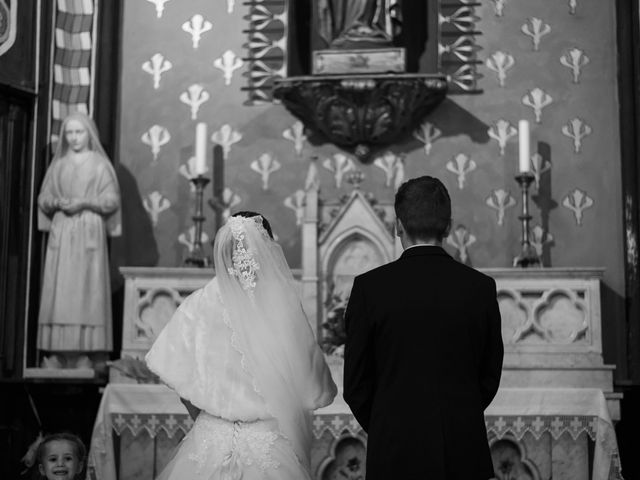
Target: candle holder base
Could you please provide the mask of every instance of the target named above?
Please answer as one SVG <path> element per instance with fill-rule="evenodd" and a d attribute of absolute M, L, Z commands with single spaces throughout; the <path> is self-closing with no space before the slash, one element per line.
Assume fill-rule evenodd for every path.
<path fill-rule="evenodd" d="M 211 264 L 210 258 L 204 255 L 200 256 L 191 255 L 185 259 L 184 265 L 188 267 L 205 268 L 210 266 Z"/>
<path fill-rule="evenodd" d="M 514 257 L 513 263 L 513 267 L 526 268 L 533 267 L 537 267 L 541 268 L 542 264 L 540 259 L 535 250 L 532 246 L 528 246 L 523 248 L 522 252 L 518 256 Z"/>

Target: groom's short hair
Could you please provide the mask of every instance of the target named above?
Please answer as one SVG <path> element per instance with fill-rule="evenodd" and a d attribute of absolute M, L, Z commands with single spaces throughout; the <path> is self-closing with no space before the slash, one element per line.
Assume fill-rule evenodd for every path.
<path fill-rule="evenodd" d="M 434 239 L 441 241 L 448 232 L 451 220 L 451 202 L 447 189 L 439 179 L 429 176 L 422 176 L 408 181 L 401 185 L 396 194 L 394 209 L 397 217 L 401 222 L 408 236 L 413 239 Z"/>

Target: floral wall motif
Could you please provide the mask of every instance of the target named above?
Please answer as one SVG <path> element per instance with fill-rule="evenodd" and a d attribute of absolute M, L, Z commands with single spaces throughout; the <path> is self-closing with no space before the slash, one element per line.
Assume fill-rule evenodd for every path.
<path fill-rule="evenodd" d="M 161 266 L 179 266 L 188 252 L 194 197 L 188 179 L 197 122 L 207 122 L 211 141 L 221 144 L 224 152 L 226 214 L 237 209 L 261 210 L 271 221 L 292 267 L 300 267 L 300 199 L 305 188 L 319 184 L 322 198 L 334 200 L 352 189 L 343 176 L 354 168 L 365 173 L 361 189 L 374 194 L 380 202 L 391 202 L 398 185 L 406 179 L 426 174 L 438 176 L 449 189 L 454 204 L 452 233 L 444 248 L 473 267 L 508 267 L 519 250 L 521 198 L 517 183 L 517 126 L 519 118 L 531 121 L 532 167 L 536 178 L 531 197 L 535 245 L 548 266 L 605 266 L 605 283 L 614 296 L 623 294 L 623 263 L 614 4 L 600 0 L 519 2 L 494 0 L 466 6 L 464 12 L 446 12 L 447 22 L 455 27 L 462 17 L 475 20 L 473 53 L 477 58 L 477 95 L 452 95 L 402 142 L 376 155 L 367 166 L 329 144 L 322 144 L 280 105 L 255 101 L 248 106 L 247 75 L 259 82 L 255 68 L 260 45 L 248 45 L 246 33 L 254 3 L 185 0 L 160 2 L 145 1 L 125 2 L 121 93 L 119 163 L 134 176 L 155 236 Z M 205 205 L 207 236 L 213 238 L 213 210 Z M 441 46 L 440 51 L 456 56 L 454 47 Z M 213 172 L 210 143 L 207 175 Z M 205 193 L 205 200 L 212 198 L 211 183 Z"/>

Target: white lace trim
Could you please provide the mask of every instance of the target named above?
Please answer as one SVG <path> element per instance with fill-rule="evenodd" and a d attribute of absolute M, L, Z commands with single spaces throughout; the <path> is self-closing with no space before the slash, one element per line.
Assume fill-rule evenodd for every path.
<path fill-rule="evenodd" d="M 218 298 L 222 306 L 223 314 L 223 321 L 230 330 L 231 332 L 231 346 L 240 354 L 241 360 L 241 368 L 250 376 L 254 392 L 260 396 L 265 401 L 265 409 L 270 416 L 278 421 L 261 391 L 257 385 L 255 378 L 250 371 L 246 364 L 245 355 L 244 351 L 239 345 L 236 333 L 231 323 L 230 316 L 222 298 L 222 295 L 218 291 Z M 278 422 L 278 428 L 279 435 L 288 445 L 294 451 L 293 445 L 288 437 L 281 430 Z M 295 457 L 298 463 L 302 466 L 302 463 L 296 453 Z"/>
<path fill-rule="evenodd" d="M 202 472 L 205 468 L 215 470 L 220 469 L 220 474 L 225 473 L 229 479 L 241 478 L 243 468 L 254 465 L 263 471 L 279 468 L 280 463 L 274 459 L 272 453 L 274 445 L 279 436 L 276 432 L 270 429 L 268 422 L 262 421 L 248 423 L 239 421 L 231 422 L 207 415 L 200 415 L 192 430 L 193 439 L 197 450 L 189 455 L 189 459 L 196 462 L 198 474 Z"/>
<path fill-rule="evenodd" d="M 231 323 L 230 316 L 220 293 L 218 293 L 218 298 L 223 310 L 223 321 L 231 333 L 231 346 L 240 356 L 241 369 L 251 378 L 252 385 L 255 393 L 259 395 L 264 401 L 264 398 L 256 383 L 255 378 L 246 365 L 245 354 L 239 344 L 235 330 Z M 267 412 L 272 416 L 274 415 L 269 411 L 268 406 L 265 400 L 265 404 L 267 407 Z"/>
<path fill-rule="evenodd" d="M 233 267 L 228 267 L 228 273 L 233 276 L 237 277 L 243 289 L 252 297 L 256 285 L 256 271 L 260 270 L 260 265 L 256 259 L 253 251 L 245 245 L 245 238 L 246 234 L 244 226 L 247 222 L 251 222 L 260 230 L 267 232 L 262 225 L 262 216 L 250 217 L 252 218 L 240 217 L 230 217 L 228 223 L 234 238 L 235 244 L 234 250 L 232 255 Z"/>

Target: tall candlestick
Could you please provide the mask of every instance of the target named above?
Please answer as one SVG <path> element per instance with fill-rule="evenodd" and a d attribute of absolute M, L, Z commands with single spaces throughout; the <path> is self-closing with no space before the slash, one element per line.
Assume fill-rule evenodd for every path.
<path fill-rule="evenodd" d="M 521 173 L 530 172 L 530 137 L 529 122 L 526 120 L 520 120 L 518 125 L 519 141 L 519 172 Z"/>
<path fill-rule="evenodd" d="M 522 197 L 522 214 L 518 217 L 522 224 L 521 247 L 521 253 L 514 258 L 513 267 L 518 266 L 524 268 L 535 266 L 540 267 L 541 263 L 536 251 L 530 240 L 529 224 L 532 218 L 530 214 L 528 205 L 529 197 L 528 193 L 529 187 L 536 177 L 530 172 L 524 172 L 515 177 L 521 187 Z"/>
<path fill-rule="evenodd" d="M 196 175 L 201 175 L 206 172 L 206 155 L 207 133 L 207 125 L 201 122 L 197 124 L 196 128 L 195 151 L 195 167 L 194 165 Z"/>

